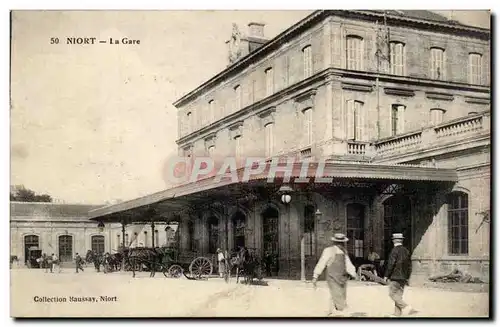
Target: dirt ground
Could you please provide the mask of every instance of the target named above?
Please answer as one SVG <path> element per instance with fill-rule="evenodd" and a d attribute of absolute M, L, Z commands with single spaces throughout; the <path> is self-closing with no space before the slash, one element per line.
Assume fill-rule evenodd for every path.
<path fill-rule="evenodd" d="M 325 317 L 328 307 L 328 292 L 325 282 L 320 282 L 316 291 L 311 284 L 284 280 L 269 280 L 267 286 L 250 286 L 237 284 L 233 281 L 228 284 L 218 279 L 194 281 L 183 278 L 177 279 L 166 278 L 158 272 L 155 278 L 149 278 L 149 273 L 143 271 L 134 280 L 130 273 L 113 273 L 109 274 L 97 273 L 90 268 L 77 275 L 73 269 L 65 269 L 60 273 L 46 273 L 42 270 L 11 269 L 11 315 L 17 317 L 207 317 Z M 419 311 L 414 317 L 487 317 L 489 310 L 489 292 L 465 292 L 419 286 L 406 288 L 404 299 Z M 385 317 L 393 312 L 393 304 L 388 296 L 388 288 L 382 285 L 357 282 L 350 282 L 348 289 L 348 304 L 351 315 L 357 317 Z M 35 302 L 34 297 L 62 297 L 67 302 L 47 303 Z M 95 297 L 97 302 L 70 302 L 70 297 Z M 107 297 L 108 301 L 100 296 Z"/>

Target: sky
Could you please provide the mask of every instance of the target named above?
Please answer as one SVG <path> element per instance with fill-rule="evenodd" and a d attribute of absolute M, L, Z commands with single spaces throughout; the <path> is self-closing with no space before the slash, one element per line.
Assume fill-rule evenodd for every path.
<path fill-rule="evenodd" d="M 266 22 L 265 36 L 272 38 L 310 13 L 311 11 L 29 11 L 13 13 L 11 51 L 11 185 L 22 184 L 38 193 L 46 193 L 67 203 L 97 204 L 140 197 L 169 187 L 162 178 L 163 165 L 167 157 L 177 152 L 177 114 L 173 102 L 228 66 L 225 41 L 230 37 L 233 21 L 244 33 L 250 21 Z M 66 37 L 87 37 L 141 40 L 139 45 L 66 45 Z M 489 12 L 453 11 L 453 18 L 463 23 L 483 27 L 489 27 Z M 51 38 L 59 38 L 59 44 L 51 44 Z M 448 17 L 448 11 L 435 11 Z"/>

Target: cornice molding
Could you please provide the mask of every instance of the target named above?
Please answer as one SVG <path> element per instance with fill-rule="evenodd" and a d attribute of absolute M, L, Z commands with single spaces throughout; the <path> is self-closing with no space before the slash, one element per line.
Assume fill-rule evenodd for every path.
<path fill-rule="evenodd" d="M 466 96 L 465 98 L 465 102 L 469 103 L 480 104 L 490 104 L 490 98 L 480 97 Z"/>
<path fill-rule="evenodd" d="M 371 84 L 362 83 L 350 82 L 342 82 L 341 84 L 341 88 L 346 90 L 350 90 L 364 92 L 372 92 L 373 90 L 373 85 Z"/>
<path fill-rule="evenodd" d="M 384 93 L 388 95 L 402 96 L 407 97 L 411 97 L 415 96 L 415 91 L 411 89 L 405 88 L 388 87 L 384 87 Z"/>
<path fill-rule="evenodd" d="M 440 100 L 449 101 L 453 101 L 454 99 L 454 98 L 453 94 L 437 92 L 426 92 L 426 97 L 430 99 Z"/>

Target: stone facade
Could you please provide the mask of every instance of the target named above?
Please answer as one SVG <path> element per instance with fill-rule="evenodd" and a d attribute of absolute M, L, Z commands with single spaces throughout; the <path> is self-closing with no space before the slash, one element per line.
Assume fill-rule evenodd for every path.
<path fill-rule="evenodd" d="M 245 157 L 266 155 L 265 126 L 273 122 L 273 155 L 288 154 L 348 162 L 368 161 L 390 164 L 423 164 L 456 169 L 460 179 L 452 189 L 441 189 L 431 192 L 416 182 L 404 213 L 408 222 L 406 226 L 416 273 L 425 275 L 449 271 L 454 264 L 488 278 L 489 256 L 489 224 L 482 224 L 482 212 L 489 210 L 490 196 L 490 56 L 489 31 L 445 22 L 432 22 L 405 16 L 385 16 L 380 14 L 361 11 L 318 11 L 231 65 L 227 69 L 176 102 L 179 124 L 179 155 L 205 156 L 209 146 L 213 146 L 212 156 L 233 156 L 238 153 Z M 314 193 L 312 201 L 299 194 L 287 208 L 276 200 L 271 206 L 278 212 L 279 276 L 299 277 L 301 238 L 304 232 L 304 207 L 309 201 L 324 214 L 314 224 L 314 252 L 306 257 L 308 275 L 332 232 L 347 230 L 347 207 L 354 202 L 364 207 L 362 244 L 363 257 L 373 250 L 384 255 L 384 204 L 391 197 L 360 190 L 333 194 Z M 259 199 L 241 209 L 246 218 L 245 245 L 264 252 L 262 211 L 269 206 L 268 200 Z M 206 223 L 209 213 L 194 218 L 194 234 L 185 233 L 188 216 L 180 223 L 181 249 L 192 248 L 193 239 L 201 252 L 207 252 L 209 234 Z M 460 215 L 466 215 L 465 228 L 447 226 L 454 218 L 449 195 L 466 195 L 466 206 L 462 201 Z M 230 221 L 226 239 L 224 218 L 220 217 L 219 245 L 233 247 L 233 240 Z M 403 45 L 401 53 L 402 68 L 392 67 L 387 58 L 395 58 L 386 50 L 392 47 L 391 43 Z M 449 239 L 452 234 L 468 243 L 455 254 Z M 304 123 L 306 108 L 312 110 L 310 126 Z M 480 55 L 480 63 L 471 68 L 471 55 Z M 266 75 L 271 67 L 273 73 L 271 81 Z M 476 80 L 470 79 L 474 68 Z M 307 47 L 311 56 L 304 56 Z M 236 146 L 235 136 L 240 136 Z"/>
<path fill-rule="evenodd" d="M 72 261 L 76 253 L 83 255 L 90 249 L 112 253 L 117 250 L 122 241 L 121 224 L 107 224 L 101 232 L 96 223 L 88 219 L 88 211 L 100 207 L 87 205 L 24 202 L 11 202 L 10 231 L 10 256 L 17 256 L 20 262 L 25 263 L 27 247 L 35 246 L 48 255 L 55 253 L 64 261 Z M 151 235 L 151 227 L 142 225 L 135 226 L 131 225 L 126 228 L 126 235 L 130 235 L 129 246 L 143 245 L 151 246 L 152 242 Z M 156 244 L 163 245 L 167 243 L 167 237 L 166 224 L 158 223 L 156 227 Z"/>

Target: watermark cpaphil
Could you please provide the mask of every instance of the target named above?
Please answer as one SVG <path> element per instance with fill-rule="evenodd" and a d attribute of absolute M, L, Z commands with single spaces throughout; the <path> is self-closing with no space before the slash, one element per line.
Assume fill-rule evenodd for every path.
<path fill-rule="evenodd" d="M 229 179 L 233 182 L 247 182 L 255 178 L 266 179 L 268 183 L 274 183 L 278 178 L 287 184 L 293 178 L 295 183 L 309 183 L 312 177 L 318 183 L 331 183 L 333 178 L 324 176 L 324 170 L 326 165 L 326 161 L 312 162 L 311 158 L 301 159 L 294 157 L 280 157 L 274 158 L 270 161 L 263 157 L 259 157 L 237 158 L 232 156 L 224 157 L 208 157 L 204 156 L 196 157 L 186 157 L 172 156 L 167 161 L 165 167 L 165 181 L 171 185 L 177 185 L 185 183 L 193 183 L 205 179 L 213 177 L 213 182 L 219 182 L 223 179 Z"/>

